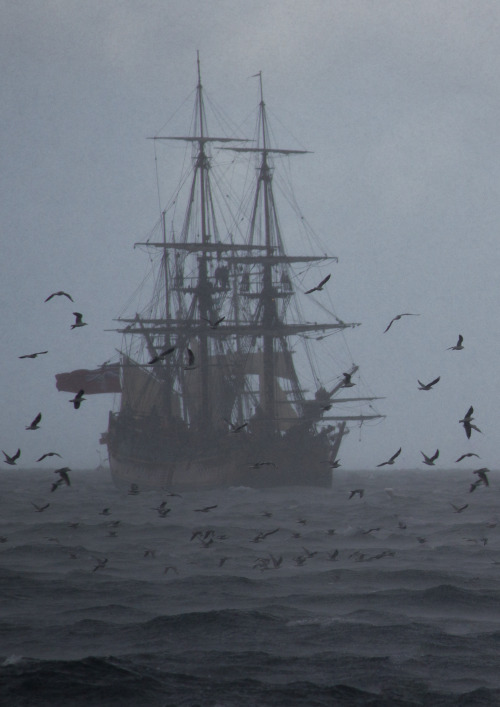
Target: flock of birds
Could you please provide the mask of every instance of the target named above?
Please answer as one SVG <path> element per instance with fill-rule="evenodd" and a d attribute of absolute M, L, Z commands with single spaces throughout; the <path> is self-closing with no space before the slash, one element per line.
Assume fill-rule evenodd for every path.
<path fill-rule="evenodd" d="M 54 474 L 58 475 L 58 479 L 52 483 L 51 491 L 53 492 L 62 485 L 71 486 L 70 476 L 69 478 L 70 467 L 65 466 L 54 470 Z M 14 467 L 21 455 L 21 447 L 14 454 L 10 455 L 3 450 L 4 458 L 4 463 Z M 79 312 L 72 312 L 75 319 L 74 323 L 70 325 L 70 330 L 87 326 L 87 323 L 83 321 L 83 315 Z M 74 409 L 79 409 L 83 401 L 85 401 L 83 388 L 76 393 L 76 395 L 68 401 L 73 404 Z M 40 425 L 42 418 L 42 414 L 40 411 L 25 429 L 29 431 L 34 431 L 40 429 Z M 60 290 L 49 295 L 43 302 L 48 302 L 55 297 L 64 297 L 74 303 L 74 301 L 70 294 L 64 291 Z M 21 355 L 17 358 L 22 359 L 35 359 L 39 356 L 47 354 L 49 350 L 43 350 Z M 49 457 L 62 457 L 59 453 L 51 451 L 41 455 L 36 461 L 38 463 Z M 37 512 L 43 512 L 50 504 L 42 506 L 32 503 Z"/>
<path fill-rule="evenodd" d="M 225 539 L 225 535 L 217 535 L 214 529 L 207 528 L 193 530 L 191 541 L 195 540 L 204 548 L 208 548 Z M 269 554 L 255 559 L 254 568 L 262 571 L 281 568 L 284 558 Z M 64 466 L 53 471 L 58 478 L 52 483 L 51 493 L 62 486 L 71 486 L 70 467 Z M 474 423 L 474 409 L 471 405 L 459 422 L 463 427 L 467 438 L 470 439 L 473 431 L 482 432 Z M 470 485 L 469 492 L 474 492 L 480 485 L 489 487 L 488 468 L 483 467 L 473 471 L 475 478 Z M 261 543 L 269 536 L 276 534 L 282 529 L 278 527 L 269 531 L 261 531 L 251 539 L 251 543 Z M 294 558 L 295 565 L 300 566 L 317 554 L 304 547 L 304 552 Z M 2 450 L 5 463 L 14 467 L 22 454 L 19 447 L 16 452 L 11 455 Z M 164 499 L 159 505 L 153 508 L 160 518 L 165 518 L 172 510 Z M 421 452 L 424 464 L 433 467 L 439 456 L 439 448 L 432 455 Z M 174 352 L 175 347 L 171 347 L 155 355 L 148 363 L 153 365 Z M 69 401 L 76 411 L 85 400 L 83 388 Z M 389 459 L 377 464 L 377 468 L 394 465 L 402 451 L 401 446 Z M 39 430 L 43 414 L 39 412 L 26 427 L 27 431 Z M 353 560 L 360 561 L 385 557 L 390 553 L 384 551 L 372 557 L 368 557 L 363 553 L 354 554 Z M 440 380 L 439 376 L 427 383 L 418 380 L 419 390 L 430 391 Z M 73 312 L 75 322 L 70 326 L 71 330 L 87 325 L 80 312 Z M 411 313 L 403 313 L 395 316 L 389 323 L 383 332 L 387 333 L 393 324 L 404 317 L 419 316 Z M 329 274 L 316 286 L 306 291 L 306 295 L 322 290 L 330 278 Z M 95 558 L 97 564 L 93 567 L 92 573 L 107 567 L 108 558 Z M 44 302 L 48 302 L 55 297 L 66 297 L 73 303 L 72 296 L 62 290 L 51 294 Z M 350 491 L 348 501 L 357 497 L 362 500 L 365 492 L 362 487 Z M 48 351 L 38 351 L 21 355 L 19 359 L 33 359 L 48 353 Z M 50 507 L 50 503 L 31 503 L 36 513 L 42 513 Z M 250 468 L 258 469 L 264 466 L 276 468 L 275 463 L 270 461 L 256 461 Z M 460 351 L 464 349 L 463 336 L 459 335 L 457 342 L 447 350 Z M 187 368 L 194 368 L 195 360 L 193 352 L 187 348 Z M 343 387 L 351 387 L 355 385 L 349 373 L 343 373 Z M 230 420 L 226 420 L 231 432 L 236 433 L 242 430 L 247 424 L 234 425 Z M 56 452 L 50 451 L 41 455 L 35 462 L 40 462 L 48 458 L 62 456 Z M 207 513 L 217 508 L 217 504 L 192 509 L 199 513 Z M 112 521 L 108 533 L 112 537 L 116 537 L 119 521 Z M 480 456 L 473 452 L 467 452 L 456 458 L 457 463 L 467 458 Z M 455 513 L 461 513 L 467 509 L 469 504 L 459 505 L 451 504 Z M 210 327 L 215 328 L 225 319 L 221 317 L 213 321 L 206 320 Z M 139 495 L 139 489 L 136 484 L 131 484 L 128 495 Z M 178 573 L 177 566 L 167 565 L 164 571 Z M 144 557 L 155 557 L 155 551 L 149 548 L 144 553 Z M 333 561 L 337 560 L 339 552 L 337 548 L 328 558 Z M 369 528 L 363 534 L 376 533 L 381 528 Z M 104 508 L 100 514 L 106 516 L 111 513 L 110 508 Z M 224 556 L 219 561 L 219 566 L 223 565 L 229 558 Z M 300 532 L 293 532 L 292 537 L 296 539 L 301 537 Z M 341 464 L 335 460 L 331 465 L 335 469 Z M 298 519 L 297 523 L 306 524 L 306 519 Z M 335 531 L 330 528 L 327 533 L 333 535 Z M 323 409 L 328 410 L 332 405 L 325 405 Z M 180 496 L 168 492 L 167 496 Z M 73 522 L 72 527 L 76 528 L 79 524 Z"/>
<path fill-rule="evenodd" d="M 458 422 L 463 426 L 467 439 L 470 439 L 473 431 L 483 433 L 473 422 L 475 418 L 473 417 L 474 409 L 471 405 L 463 417 Z M 477 478 L 470 483 L 469 492 L 474 492 L 479 485 L 489 486 L 488 474 L 490 470 L 486 467 L 482 467 L 472 472 Z M 423 463 L 429 466 L 434 466 L 439 456 L 439 448 L 430 456 L 422 451 Z M 440 375 L 428 383 L 424 383 L 417 378 L 418 389 L 424 391 L 430 391 L 440 380 Z M 406 312 L 396 315 L 388 324 L 383 333 L 387 333 L 393 324 L 404 317 L 421 315 Z M 403 451 L 401 446 L 389 459 L 376 465 L 382 467 L 394 464 L 396 460 Z M 447 350 L 460 351 L 464 349 L 463 342 L 464 338 L 460 333 L 456 344 L 447 348 Z M 459 456 L 455 461 L 456 464 L 467 458 L 476 457 L 480 456 L 474 452 L 468 452 Z M 454 505 L 455 512 L 460 512 L 468 508 L 468 503 L 458 510 Z M 350 498 L 360 490 L 353 491 Z"/>

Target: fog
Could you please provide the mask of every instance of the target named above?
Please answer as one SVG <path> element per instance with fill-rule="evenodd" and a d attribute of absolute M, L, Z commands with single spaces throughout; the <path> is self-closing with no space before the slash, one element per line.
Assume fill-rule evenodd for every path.
<path fill-rule="evenodd" d="M 442 451 L 438 464 L 450 467 L 463 451 L 480 453 L 482 466 L 496 467 L 497 394 L 500 376 L 496 363 L 498 346 L 499 198 L 499 4 L 493 1 L 341 2 L 337 0 L 218 2 L 129 1 L 27 1 L 22 3 L 0 2 L 2 79 L 2 279 L 2 351 L 0 448 L 11 454 L 21 447 L 19 466 L 30 466 L 44 451 L 58 451 L 74 469 L 97 466 L 99 434 L 105 430 L 113 395 L 91 396 L 77 412 L 68 402 L 72 395 L 56 391 L 54 374 L 78 368 L 92 368 L 115 356 L 121 337 L 109 331 L 147 270 L 147 256 L 132 246 L 147 237 L 159 214 L 154 146 L 145 138 L 159 133 L 167 122 L 174 135 L 184 133 L 196 83 L 196 51 L 200 52 L 204 88 L 246 138 L 251 136 L 259 95 L 254 73 L 263 71 L 266 102 L 279 145 L 312 151 L 294 160 L 291 168 L 301 209 L 329 252 L 338 256 L 327 291 L 338 317 L 363 325 L 345 334 L 349 357 L 360 367 L 359 390 L 386 398 L 376 403 L 384 422 L 353 427 L 339 454 L 344 469 L 372 468 L 403 447 L 397 464 L 403 468 L 421 467 L 422 452 Z M 161 149 L 161 198 L 168 198 L 169 174 L 180 167 L 170 153 Z M 471 404 L 480 431 L 468 441 L 459 422 Z M 88 326 L 72 330 L 73 311 L 81 311 Z M 426 382 L 442 377 L 432 391 L 418 391 L 417 379 Z M 43 302 L 57 289 L 72 293 L 74 304 L 62 297 Z M 24 430 L 39 411 L 43 413 L 39 431 Z M 393 316 L 406 311 L 421 315 L 398 320 L 383 334 Z M 49 353 L 31 361 L 18 356 L 47 349 Z M 448 351 L 463 334 L 464 351 Z M 290 228 L 290 251 L 300 250 Z"/>

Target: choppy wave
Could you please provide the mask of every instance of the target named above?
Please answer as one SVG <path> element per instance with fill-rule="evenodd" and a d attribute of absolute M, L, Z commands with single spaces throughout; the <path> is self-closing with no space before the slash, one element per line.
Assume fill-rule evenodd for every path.
<path fill-rule="evenodd" d="M 468 493 L 467 477 L 440 475 L 407 476 L 398 474 L 361 478 L 366 492 L 362 502 L 347 502 L 351 479 L 339 476 L 331 493 L 314 489 L 258 492 L 234 488 L 210 497 L 188 493 L 172 501 L 168 520 L 154 514 L 162 494 L 121 495 L 95 473 L 82 474 L 64 496 L 62 491 L 43 514 L 32 511 L 33 496 L 43 502 L 40 479 L 32 473 L 21 486 L 15 476 L 6 476 L 0 508 L 0 705 L 111 705 L 239 707 L 263 705 L 475 706 L 500 704 L 500 680 L 497 655 L 500 636 L 500 529 L 497 525 L 494 487 L 477 491 L 466 512 L 458 514 L 449 505 Z M 202 517 L 193 511 L 202 504 L 217 504 L 215 512 Z M 109 519 L 99 512 L 106 506 L 113 510 Z"/>

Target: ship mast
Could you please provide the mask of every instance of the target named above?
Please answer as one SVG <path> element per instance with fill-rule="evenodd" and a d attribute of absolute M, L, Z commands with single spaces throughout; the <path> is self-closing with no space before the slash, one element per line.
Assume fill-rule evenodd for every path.
<path fill-rule="evenodd" d="M 263 265 L 262 309 L 263 307 L 262 322 L 263 327 L 267 332 L 263 337 L 263 379 L 262 404 L 265 417 L 273 421 L 273 425 L 268 428 L 274 433 L 274 421 L 276 415 L 275 402 L 274 338 L 270 332 L 277 318 L 276 302 L 273 296 L 272 267 L 268 260 Z M 253 233 L 255 226 L 259 196 L 262 189 L 264 204 L 264 217 L 266 256 L 271 257 L 273 250 L 271 229 L 272 173 L 268 161 L 267 142 L 267 127 L 265 103 L 263 97 L 262 72 L 259 72 L 260 92 L 259 118 L 260 122 L 262 143 L 261 160 L 253 213 L 251 221 L 251 239 L 253 239 Z"/>

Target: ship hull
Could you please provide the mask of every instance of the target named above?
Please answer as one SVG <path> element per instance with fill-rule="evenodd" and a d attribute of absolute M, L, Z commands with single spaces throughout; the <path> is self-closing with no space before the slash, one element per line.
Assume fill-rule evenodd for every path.
<path fill-rule="evenodd" d="M 331 457 L 332 443 L 325 435 L 297 435 L 296 439 L 283 437 L 270 440 L 252 440 L 249 435 L 229 433 L 209 449 L 197 449 L 194 439 L 180 450 L 174 445 L 155 458 L 148 458 L 124 447 L 118 439 L 105 439 L 108 449 L 109 464 L 113 481 L 121 489 L 129 488 L 133 483 L 140 490 L 162 489 L 176 492 L 200 490 L 233 486 L 246 486 L 258 488 L 266 488 L 288 486 L 308 486 L 331 487 L 332 471 L 328 461 Z"/>

